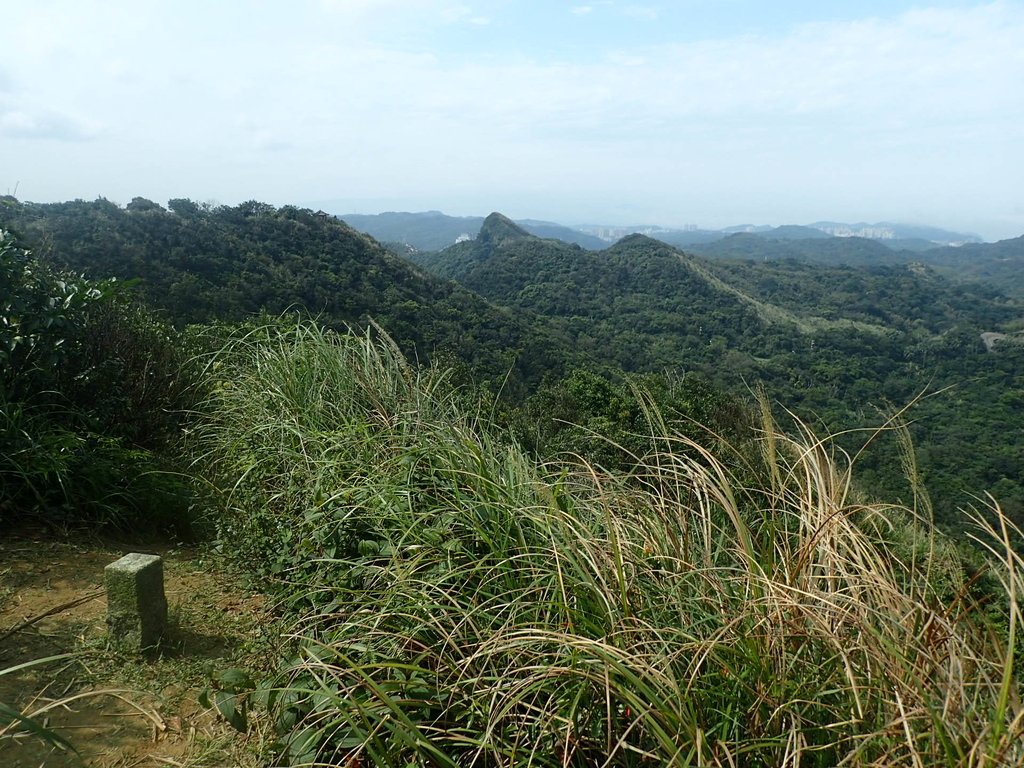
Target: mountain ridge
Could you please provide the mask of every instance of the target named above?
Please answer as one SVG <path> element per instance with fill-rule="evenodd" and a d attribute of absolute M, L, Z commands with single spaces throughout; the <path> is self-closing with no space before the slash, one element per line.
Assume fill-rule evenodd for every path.
<path fill-rule="evenodd" d="M 937 389 L 955 393 L 918 402 L 911 431 L 921 448 L 921 477 L 932 486 L 938 514 L 955 517 L 962 487 L 996 492 L 1017 515 L 1024 508 L 1020 440 L 1004 426 L 1018 422 L 1024 399 L 1019 393 L 1024 347 L 1014 344 L 985 345 L 981 334 L 1013 334 L 1021 327 L 1022 305 L 991 287 L 950 281 L 937 269 L 914 264 L 835 267 L 794 260 L 709 259 L 643 235 L 633 235 L 600 252 L 533 235 L 499 213 L 480 237 L 417 258 L 434 276 L 385 251 L 372 237 L 310 210 L 252 202 L 233 207 L 204 207 L 186 200 L 169 201 L 168 210 L 138 197 L 124 209 L 107 201 L 0 205 L 0 225 L 19 229 L 45 254 L 98 277 L 142 278 L 140 288 L 154 304 L 175 311 L 178 322 L 245 319 L 262 310 L 276 313 L 303 305 L 324 324 L 364 326 L 368 318 L 379 322 L 410 359 L 474 371 L 466 383 L 522 398 L 543 380 L 579 365 L 607 370 L 703 377 L 734 394 L 762 387 L 807 422 L 845 433 L 843 448 L 857 454 L 860 430 L 874 430 L 881 414 Z M 897 496 L 908 491 L 899 476 L 900 458 L 895 450 L 860 457 L 875 485 Z M 1001 246 L 1011 258 L 1020 244 L 1011 240 Z"/>
<path fill-rule="evenodd" d="M 334 218 L 290 206 L 277 207 L 252 201 L 232 207 L 205 208 L 187 200 L 171 200 L 168 209 L 138 197 L 124 209 L 106 200 L 45 204 L 6 202 L 0 208 L 0 226 L 18 231 L 41 258 L 92 277 L 135 281 L 143 299 L 179 324 L 244 320 L 262 312 L 277 314 L 299 310 L 332 327 L 368 327 L 379 323 L 410 358 L 426 362 L 436 357 L 474 361 L 485 378 L 499 387 L 507 375 L 510 388 L 533 386 L 548 366 L 558 369 L 574 360 L 571 349 L 540 326 L 386 251 L 373 238 Z"/>

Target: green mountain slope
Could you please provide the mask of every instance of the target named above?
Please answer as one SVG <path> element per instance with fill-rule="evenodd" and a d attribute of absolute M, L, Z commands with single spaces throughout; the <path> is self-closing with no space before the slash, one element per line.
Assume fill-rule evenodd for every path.
<path fill-rule="evenodd" d="M 708 265 L 709 270 L 729 284 L 758 299 L 801 316 L 811 312 L 815 318 L 836 319 L 842 318 L 901 331 L 921 330 L 931 334 L 940 334 L 956 326 L 1001 327 L 1021 316 L 1022 305 L 991 286 L 953 281 L 934 269 L 919 263 L 857 267 L 845 265 L 824 267 L 813 263 L 790 260 L 764 262 L 721 260 Z"/>
<path fill-rule="evenodd" d="M 921 442 L 922 472 L 937 493 L 936 507 L 949 519 L 968 491 L 996 489 L 1019 513 L 1024 496 L 1024 438 L 1017 431 L 1008 437 L 1005 426 L 1023 414 L 1024 348 L 1009 344 L 988 352 L 980 334 L 989 331 L 1013 332 L 1024 315 L 1021 304 L 987 287 L 955 282 L 923 266 L 833 267 L 790 261 L 750 263 L 699 258 L 652 239 L 635 234 L 598 253 L 532 236 L 497 213 L 487 219 L 477 239 L 421 258 L 419 262 L 498 303 L 552 321 L 581 353 L 631 371 L 696 370 L 736 392 L 760 385 L 803 418 L 835 430 L 859 428 L 882 422 L 881 413 L 912 401 L 918 394 L 950 388 L 945 394 L 926 400 L 913 409 L 914 434 Z M 891 443 L 865 459 L 867 476 L 875 487 L 895 495 L 910 492 L 898 479 L 901 464 Z M 845 445 L 856 451 L 864 438 L 851 435 Z"/>
<path fill-rule="evenodd" d="M 756 233 L 737 233 L 708 242 L 697 239 L 690 241 L 676 241 L 666 236 L 664 241 L 683 247 L 707 258 L 757 262 L 790 260 L 830 266 L 858 266 L 867 267 L 924 264 L 958 280 L 985 283 L 1013 296 L 1024 297 L 1024 236 L 992 243 L 969 243 L 959 246 L 942 246 L 921 239 L 875 240 L 859 237 L 833 237 L 823 233 L 814 237 L 812 229 L 797 227 L 780 227 L 774 230 Z"/>
<path fill-rule="evenodd" d="M 1019 297 L 1024 297 L 1024 236 L 991 243 L 970 243 L 957 247 L 945 247 L 930 250 L 919 255 L 922 261 L 952 275 L 974 279 L 998 286 L 1001 290 Z"/>
<path fill-rule="evenodd" d="M 238 206 L 205 209 L 187 200 L 171 201 L 171 211 L 139 198 L 124 208 L 104 200 L 40 205 L 7 200 L 0 208 L 0 226 L 18 229 L 39 255 L 87 275 L 139 281 L 139 291 L 149 305 L 165 310 L 178 324 L 223 320 L 238 320 L 264 310 L 274 314 L 298 309 L 330 325 L 364 325 L 371 319 L 380 324 L 411 358 L 427 361 L 438 355 L 471 364 L 480 380 L 498 386 L 511 373 L 509 387 L 529 386 L 550 370 L 572 362 L 563 342 L 506 310 L 499 309 L 465 289 L 427 273 L 384 250 L 378 243 L 339 221 L 301 209 L 250 202 Z"/>
<path fill-rule="evenodd" d="M 892 250 L 878 241 L 855 237 L 831 237 L 822 232 L 820 237 L 809 237 L 804 234 L 797 238 L 777 236 L 773 233 L 738 233 L 711 243 L 693 245 L 691 250 L 705 257 L 723 259 L 743 259 L 757 261 L 790 259 L 828 265 L 874 265 L 904 263 L 913 259 Z"/>
<path fill-rule="evenodd" d="M 653 370 L 685 366 L 718 336 L 742 348 L 744 338 L 756 327 L 759 335 L 767 334 L 775 319 L 759 309 L 756 302 L 740 295 L 694 266 L 693 260 L 669 246 L 641 235 L 631 235 L 602 252 L 592 252 L 560 242 L 533 237 L 500 214 L 489 216 L 475 241 L 462 243 L 421 261 L 424 265 L 491 300 L 556 321 L 578 349 L 626 370 Z"/>

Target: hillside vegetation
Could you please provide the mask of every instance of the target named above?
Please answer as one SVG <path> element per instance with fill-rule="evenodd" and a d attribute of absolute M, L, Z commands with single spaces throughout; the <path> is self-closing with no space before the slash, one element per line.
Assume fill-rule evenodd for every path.
<path fill-rule="evenodd" d="M 39 516 L 53 525 L 112 524 L 139 529 L 169 528 L 187 534 L 191 524 L 189 483 L 176 472 L 184 467 L 177 450 L 185 413 L 194 406 L 202 384 L 191 376 L 186 343 L 169 326 L 135 303 L 112 281 L 97 282 L 53 270 L 28 252 L 0 228 L 0 525 L 13 528 Z"/>
<path fill-rule="evenodd" d="M 138 295 L 178 325 L 240 320 L 258 313 L 299 312 L 337 328 L 364 327 L 372 320 L 382 326 L 410 357 L 426 362 L 438 356 L 469 371 L 481 386 L 522 391 L 537 384 L 545 373 L 573 363 L 573 355 L 543 328 L 520 320 L 514 313 L 494 307 L 471 292 L 419 270 L 337 220 L 293 207 L 278 208 L 252 201 L 233 207 L 206 208 L 187 200 L 172 200 L 167 209 L 138 197 L 124 209 L 105 200 L 51 204 L 20 203 L 9 198 L 0 207 L 0 225 L 15 230 L 42 260 L 97 279 L 116 278 L 135 282 Z"/>
<path fill-rule="evenodd" d="M 967 276 L 978 281 L 1000 286 L 1002 290 L 1019 297 L 1024 295 L 1024 236 L 991 243 L 973 243 L 954 248 L 943 248 L 928 252 L 926 262 L 950 274 Z"/>
<path fill-rule="evenodd" d="M 952 281 L 922 264 L 865 267 L 816 265 L 804 262 L 704 259 L 636 234 L 600 252 L 533 235 L 498 213 L 487 218 L 476 238 L 436 253 L 412 254 L 430 275 L 339 222 L 306 210 L 253 203 L 211 209 L 183 200 L 170 201 L 168 209 L 138 198 L 124 209 L 106 201 L 36 205 L 5 198 L 0 213 L 46 261 L 94 277 L 136 281 L 135 292 L 176 324 L 239 320 L 259 313 L 299 312 L 335 329 L 379 327 L 411 358 L 426 364 L 435 359 L 452 368 L 458 381 L 503 398 L 497 413 L 529 446 L 561 445 L 530 436 L 553 431 L 524 423 L 515 408 L 537 395 L 542 402 L 572 371 L 587 370 L 617 382 L 625 375 L 650 374 L 704 381 L 741 398 L 763 385 L 774 400 L 823 430 L 847 432 L 841 445 L 856 453 L 888 415 L 925 394 L 909 415 L 921 469 L 942 524 L 954 529 L 962 523 L 957 509 L 978 493 L 993 492 L 1015 520 L 1024 517 L 1024 437 L 1014 428 L 1024 406 L 1024 346 L 1004 342 L 988 348 L 981 336 L 1014 340 L 1024 317 L 1020 301 L 983 285 Z M 902 477 L 895 440 L 876 437 L 860 461 L 865 484 L 881 497 L 908 500 L 912 490 Z M 850 238 L 807 238 L 789 241 L 810 249 Z M 605 413 L 603 424 L 630 422 Z"/>
<path fill-rule="evenodd" d="M 818 231 L 819 237 L 796 235 L 791 231 L 761 234 L 739 233 L 708 243 L 689 246 L 697 253 L 708 258 L 727 259 L 749 259 L 759 261 L 791 259 L 826 265 L 873 266 L 906 263 L 908 259 L 906 254 L 897 252 L 878 241 L 854 237 L 844 238 L 830 237 Z"/>
<path fill-rule="evenodd" d="M 490 300 L 546 320 L 596 361 L 627 371 L 695 371 L 729 391 L 744 392 L 761 385 L 801 417 L 836 430 L 869 430 L 846 435 L 842 444 L 854 453 L 886 415 L 928 393 L 944 392 L 919 402 L 910 415 L 921 468 L 943 522 L 955 528 L 966 494 L 989 490 L 1004 500 L 1012 515 L 1021 515 L 1024 501 L 1024 443 L 1005 426 L 1020 418 L 1023 360 L 1021 347 L 1007 344 L 987 352 L 981 333 L 1019 328 L 1024 312 L 1021 303 L 990 287 L 952 281 L 925 266 L 829 267 L 786 260 L 762 262 L 706 260 L 641 235 L 633 235 L 600 252 L 590 252 L 561 242 L 532 236 L 504 217 L 492 214 L 475 240 L 414 258 L 425 267 L 460 282 Z M 895 443 L 875 439 L 860 463 L 871 488 L 887 497 L 908 499 L 909 489 L 901 479 Z M 807 239 L 808 247 L 833 240 Z"/>
<path fill-rule="evenodd" d="M 489 427 L 461 411 L 439 371 L 414 371 L 388 347 L 300 328 L 284 334 L 259 332 L 226 347 L 217 358 L 223 379 L 199 429 L 204 460 L 224 490 L 223 536 L 247 563 L 280 575 L 281 596 L 295 628 L 294 646 L 275 677 L 253 691 L 280 729 L 287 764 L 460 765 L 832 765 L 1013 764 L 1021 759 L 1022 718 L 1013 704 L 1017 606 L 996 586 L 911 508 L 864 504 L 851 490 L 850 466 L 833 445 L 806 432 L 785 438 L 770 422 L 716 458 L 713 433 L 694 441 L 649 403 L 648 429 L 653 445 L 627 473 L 609 474 L 585 462 L 540 466 Z M 1000 578 L 1016 591 L 1022 564 L 1003 537 L 978 520 L 977 534 L 1004 563 Z"/>
<path fill-rule="evenodd" d="M 227 557 L 275 600 L 274 624 L 291 627 L 257 666 L 214 671 L 205 701 L 250 738 L 263 764 L 299 766 L 577 766 L 1018 765 L 1024 758 L 1020 627 L 1024 564 L 1013 545 L 1018 532 L 993 500 L 966 512 L 973 549 L 936 531 L 905 428 L 893 423 L 910 492 L 906 504 L 879 502 L 839 444 L 794 420 L 781 431 L 766 400 L 753 412 L 701 379 L 656 375 L 611 378 L 586 369 L 544 383 L 521 410 L 480 401 L 443 361 L 415 362 L 378 328 L 345 333 L 291 317 L 175 330 L 110 287 L 49 268 L 4 234 L 0 291 L 4 456 L 2 522 L 100 527 L 178 526 L 215 544 L 210 563 Z M 165 486 L 144 483 L 112 497 L 91 466 L 108 454 L 147 462 L 110 471 L 114 480 L 174 479 L 172 495 L 191 502 L 168 518 L 151 520 L 145 510 Z M 63 736 L 0 701 L 0 739 L 39 737 L 60 745 Z M 79 445 L 78 472 L 63 471 L 57 460 Z M 498 248 L 521 236 L 504 225 L 493 232 Z M 227 751 L 190 764 L 226 764 Z"/>
<path fill-rule="evenodd" d="M 696 237 L 657 235 L 667 242 L 689 249 L 707 258 L 749 260 L 755 262 L 791 260 L 828 266 L 861 266 L 866 267 L 924 265 L 956 281 L 985 286 L 1018 298 L 1024 297 L 1024 281 L 1021 268 L 1024 263 L 1024 236 L 991 243 L 969 242 L 956 246 L 941 246 L 923 239 L 905 240 L 873 240 L 860 237 L 820 237 L 794 232 L 795 228 L 779 227 L 772 231 L 760 233 L 740 233 L 712 239 Z"/>

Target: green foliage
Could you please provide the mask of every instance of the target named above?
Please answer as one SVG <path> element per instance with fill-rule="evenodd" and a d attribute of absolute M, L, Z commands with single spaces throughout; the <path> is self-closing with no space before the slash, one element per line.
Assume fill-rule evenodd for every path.
<path fill-rule="evenodd" d="M 842 452 L 805 430 L 797 440 L 782 436 L 766 416 L 758 438 L 760 460 L 740 476 L 699 443 L 668 428 L 653 410 L 646 426 L 655 449 L 639 457 L 629 476 L 583 464 L 544 468 L 460 410 L 457 398 L 435 372 L 414 372 L 386 339 L 335 335 L 302 325 L 288 329 L 257 328 L 209 360 L 218 383 L 197 434 L 203 467 L 212 469 L 224 493 L 223 543 L 247 562 L 275 574 L 281 608 L 294 620 L 293 642 L 273 681 L 222 680 L 216 706 L 243 726 L 255 702 L 267 707 L 280 733 L 278 761 L 292 765 L 783 765 L 913 765 L 1012 764 L 1024 757 L 1014 636 L 1024 564 L 998 530 L 977 528 L 1003 585 L 991 587 L 1007 631 L 988 624 L 988 609 L 974 600 L 971 567 L 911 509 L 861 503 Z M 620 394 L 609 380 L 578 373 L 554 389 L 598 413 Z"/>
<path fill-rule="evenodd" d="M 831 237 L 817 230 L 795 232 L 791 229 L 781 229 L 769 234 L 737 233 L 709 243 L 700 243 L 688 246 L 701 255 L 717 259 L 769 261 L 796 260 L 824 265 L 878 266 L 906 262 L 905 255 L 897 253 L 881 242 L 859 237 Z"/>
<path fill-rule="evenodd" d="M 386 505 L 412 503 L 412 491 L 398 490 L 383 498 L 366 489 L 366 471 L 392 473 L 406 443 L 416 437 L 412 426 L 427 418 L 443 422 L 457 417 L 454 394 L 438 400 L 431 395 L 440 382 L 439 373 L 410 367 L 390 341 L 336 334 L 309 324 L 290 325 L 276 324 L 252 327 L 208 359 L 207 371 L 212 381 L 212 394 L 202 409 L 208 418 L 197 426 L 198 468 L 222 490 L 225 510 L 219 524 L 219 536 L 248 564 L 267 574 L 291 573 L 291 579 L 308 569 L 316 569 L 321 558 L 349 557 L 374 544 L 375 521 Z"/>
<path fill-rule="evenodd" d="M 95 524 L 138 530 L 169 529 L 184 534 L 189 532 L 189 488 L 168 460 L 132 446 L 122 439 L 91 431 L 83 423 L 78 413 L 56 412 L 49 408 L 27 407 L 23 403 L 0 401 L 0 521 L 12 526 L 33 520 L 64 529 L 72 529 Z"/>
<path fill-rule="evenodd" d="M 124 439 L 135 446 L 156 451 L 172 448 L 190 411 L 202 396 L 202 383 L 192 357 L 200 350 L 191 333 L 181 333 L 122 290 L 101 302 L 89 305 L 82 313 L 69 341 L 68 359 L 58 370 L 57 388 L 65 401 L 87 416 L 92 429 Z"/>
<path fill-rule="evenodd" d="M 798 315 L 835 320 L 847 319 L 867 324 L 880 324 L 888 329 L 908 333 L 918 337 L 941 334 L 957 327 L 998 328 L 1020 317 L 1021 305 L 994 287 L 979 285 L 963 286 L 944 277 L 934 270 L 921 264 L 859 267 L 835 266 L 825 268 L 820 265 L 790 261 L 718 261 L 709 266 L 717 276 L 756 299 L 784 308 Z"/>
<path fill-rule="evenodd" d="M 191 382 L 177 341 L 163 324 L 136 306 L 110 282 L 98 283 L 53 271 L 15 243 L 9 234 L 0 232 L 0 265 L 5 279 L 0 285 L 0 344 L 3 365 L 0 369 L 0 519 L 8 525 L 34 518 L 52 525 L 73 527 L 98 522 L 119 526 L 187 528 L 189 497 L 188 486 L 172 469 L 170 460 L 153 452 L 167 448 L 176 438 L 181 410 L 188 407 Z"/>
<path fill-rule="evenodd" d="M 231 668 L 222 671 L 217 675 L 214 688 L 207 688 L 200 692 L 198 699 L 200 704 L 205 707 L 215 707 L 219 713 L 232 727 L 241 732 L 245 732 L 249 725 L 248 716 L 250 695 L 256 691 L 256 684 L 245 669 Z"/>
<path fill-rule="evenodd" d="M 1024 260 L 1024 235 L 994 243 L 969 243 L 956 247 L 948 247 L 931 250 L 921 255 L 921 259 L 930 265 L 953 277 L 985 283 L 1016 297 L 1024 297 L 1024 283 L 1022 267 Z"/>
<path fill-rule="evenodd" d="M 566 364 L 566 348 L 547 328 L 535 327 L 512 312 L 499 310 L 465 289 L 421 271 L 339 221 L 291 206 L 279 208 L 252 200 L 233 207 L 205 207 L 183 199 L 171 200 L 169 211 L 139 197 L 123 209 L 104 200 L 43 205 L 17 204 L 0 210 L 0 225 L 15 224 L 48 260 L 92 276 L 138 281 L 138 292 L 149 307 L 161 310 L 177 325 L 218 321 L 241 321 L 265 311 L 274 316 L 295 311 L 337 329 L 379 323 L 410 358 L 425 363 L 439 356 L 470 363 L 476 384 L 520 398 L 548 372 Z"/>
<path fill-rule="evenodd" d="M 674 432 L 700 441 L 707 446 L 725 443 L 737 445 L 748 437 L 751 422 L 749 408 L 737 398 L 730 397 L 698 375 L 672 376 L 665 374 L 646 374 L 613 378 L 585 369 L 575 369 L 564 379 L 546 382 L 511 417 L 511 429 L 524 447 L 545 460 L 571 456 L 581 457 L 602 468 L 630 472 L 643 457 L 658 449 L 660 431 L 670 426 Z M 651 420 L 654 412 L 658 417 L 653 434 Z"/>
<path fill-rule="evenodd" d="M 831 237 L 818 230 L 799 227 L 780 227 L 770 232 L 735 234 L 725 237 L 718 233 L 670 233 L 659 236 L 672 244 L 689 249 L 707 258 L 763 264 L 769 262 L 835 267 L 842 265 L 867 268 L 888 267 L 935 270 L 971 291 L 988 289 L 1020 298 L 1024 295 L 1021 265 L 1024 260 L 1024 236 L 992 243 L 971 242 L 971 235 L 900 225 L 901 234 L 890 240 L 872 240 L 859 237 Z M 936 242 L 967 241 L 958 246 L 939 247 Z"/>
<path fill-rule="evenodd" d="M 90 306 L 103 301 L 110 291 L 110 283 L 96 283 L 55 273 L 31 257 L 27 251 L 19 247 L 10 233 L 0 229 L 0 392 L 8 396 L 27 397 L 38 387 L 40 376 L 60 365 L 68 353 L 68 338 L 74 329 L 76 318 Z"/>
<path fill-rule="evenodd" d="M 1005 429 L 1013 420 L 1024 347 L 1010 342 L 987 351 L 980 334 L 991 330 L 1015 331 L 1024 306 L 989 287 L 952 282 L 924 266 L 827 267 L 790 261 L 746 262 L 710 261 L 688 255 L 657 241 L 634 234 L 599 254 L 530 236 L 496 219 L 475 241 L 416 258 L 427 267 L 459 281 L 493 301 L 549 321 L 571 340 L 573 346 L 601 365 L 630 372 L 671 372 L 688 377 L 695 372 L 725 391 L 742 392 L 763 387 L 801 418 L 844 433 L 842 447 L 856 454 L 893 409 L 917 400 L 910 416 L 922 472 L 934 492 L 936 515 L 943 525 L 956 530 L 965 523 L 959 509 L 973 492 L 997 491 L 1007 513 L 1022 523 L 1024 446 L 1020 432 Z M 880 498 L 910 498 L 893 438 L 872 438 L 860 460 L 864 485 Z M 824 247 L 833 240 L 807 240 L 797 241 L 804 250 Z M 613 419 L 606 424 L 617 436 L 624 427 Z M 587 419 L 562 412 L 558 417 L 576 423 Z M 761 238 L 739 239 L 744 243 L 768 242 Z"/>

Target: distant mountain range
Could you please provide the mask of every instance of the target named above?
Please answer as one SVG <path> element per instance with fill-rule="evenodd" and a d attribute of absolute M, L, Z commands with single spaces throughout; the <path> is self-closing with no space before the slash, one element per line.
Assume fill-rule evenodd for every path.
<path fill-rule="evenodd" d="M 707 258 L 759 262 L 789 260 L 822 265 L 875 267 L 923 263 L 952 278 L 989 282 L 1008 294 L 1024 296 L 1024 237 L 985 244 L 975 235 L 928 227 L 887 223 L 871 224 L 859 223 L 817 222 L 809 226 L 787 225 L 776 227 L 742 225 L 719 230 L 597 226 L 576 228 L 535 220 L 515 221 L 505 219 L 526 234 L 545 239 L 551 239 L 590 250 L 602 250 L 627 237 L 639 234 Z M 341 216 L 349 225 L 390 246 L 395 253 L 422 263 L 417 254 L 438 252 L 454 244 L 476 240 L 486 220 L 482 217 L 451 217 L 436 211 L 420 213 L 392 213 Z"/>
<path fill-rule="evenodd" d="M 484 217 L 460 217 L 448 216 L 436 210 L 416 213 L 396 212 L 387 212 L 375 215 L 345 214 L 338 217 L 355 229 L 370 235 L 384 244 L 394 243 L 408 246 L 417 251 L 438 251 L 457 242 L 473 239 L 484 223 Z M 605 248 L 609 244 L 599 237 L 582 231 L 550 222 L 534 220 L 522 220 L 517 223 L 531 234 L 544 238 L 553 238 L 594 250 Z"/>
<path fill-rule="evenodd" d="M 772 226 L 740 225 L 715 230 L 692 227 L 679 229 L 650 225 L 625 226 L 591 225 L 572 227 L 540 220 L 516 220 L 517 224 L 530 234 L 544 238 L 552 238 L 593 250 L 600 250 L 630 234 L 641 234 L 680 247 L 689 247 L 722 240 L 736 234 L 754 235 L 773 240 L 794 240 L 840 238 L 856 238 L 879 242 L 892 250 L 921 251 L 941 247 L 983 242 L 977 235 L 923 226 L 884 222 L 874 224 L 821 221 L 805 226 L 795 225 Z M 463 240 L 473 239 L 485 220 L 483 216 L 463 217 L 448 216 L 438 211 L 417 212 L 388 212 L 374 215 L 344 214 L 339 217 L 355 229 L 369 234 L 381 242 L 401 244 L 419 251 L 436 251 Z"/>

